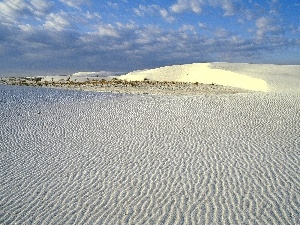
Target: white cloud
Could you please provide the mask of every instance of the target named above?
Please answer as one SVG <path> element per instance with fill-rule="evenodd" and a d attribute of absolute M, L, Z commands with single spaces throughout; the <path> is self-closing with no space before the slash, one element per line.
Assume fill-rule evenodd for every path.
<path fill-rule="evenodd" d="M 231 36 L 230 40 L 232 44 L 236 45 L 240 45 L 243 44 L 244 40 L 245 41 L 242 37 L 236 35 L 232 35 L 234 36 Z"/>
<path fill-rule="evenodd" d="M 18 23 L 20 19 L 26 17 L 35 17 L 40 18 L 46 16 L 48 12 L 52 6 L 52 3 L 48 1 L 44 0 L 5 0 L 1 2 L 0 3 L 0 23 L 5 23 L 3 22 L 10 23 Z"/>
<path fill-rule="evenodd" d="M 70 22 L 66 19 L 67 15 L 67 14 L 63 12 L 62 12 L 58 14 L 50 13 L 46 18 L 46 20 L 43 26 L 45 29 L 50 30 L 54 30 L 61 31 L 66 28 L 71 26 Z"/>
<path fill-rule="evenodd" d="M 172 22 L 176 19 L 174 17 L 170 16 L 167 10 L 165 9 L 159 9 L 159 13 L 163 19 L 167 21 L 168 22 Z"/>
<path fill-rule="evenodd" d="M 30 32 L 34 32 L 35 31 L 35 27 L 29 24 L 21 25 L 23 24 L 19 25 L 19 28 L 26 33 Z"/>
<path fill-rule="evenodd" d="M 256 34 L 258 39 L 262 39 L 265 35 L 266 31 L 267 32 L 269 25 L 270 23 L 271 25 L 271 20 L 269 18 L 265 17 L 262 17 L 256 20 L 257 33 L 256 31 Z"/>
<path fill-rule="evenodd" d="M 207 29 L 207 25 L 204 23 L 199 22 L 198 25 L 201 29 Z"/>
<path fill-rule="evenodd" d="M 60 0 L 61 2 L 70 7 L 76 8 L 79 9 L 81 5 L 89 5 L 90 3 L 90 1 L 88 0 Z"/>
<path fill-rule="evenodd" d="M 97 35 L 98 34 L 100 36 L 115 37 L 119 37 L 118 31 L 117 31 L 115 27 L 110 24 L 106 24 L 108 25 L 101 25 L 97 27 L 98 29 Z"/>
<path fill-rule="evenodd" d="M 144 28 L 136 27 L 136 32 L 135 30 L 136 36 L 133 38 L 135 38 L 134 42 L 140 46 L 142 45 L 146 45 L 150 44 L 154 42 L 159 38 L 162 33 L 162 30 L 157 27 L 158 26 L 149 25 Z"/>
<path fill-rule="evenodd" d="M 95 12 L 91 13 L 88 11 L 84 14 L 82 14 L 86 17 L 85 18 L 93 20 L 92 19 L 98 20 L 99 19 L 101 19 L 101 18 L 100 14 Z"/>
<path fill-rule="evenodd" d="M 19 17 L 18 13 L 26 8 L 26 4 L 21 0 L 17 0 L 9 1 L 11 0 L 6 0 L 2 2 L 0 2 L 0 17 L 2 21 L 13 22 Z"/>
<path fill-rule="evenodd" d="M 293 34 L 295 34 L 300 33 L 300 25 L 297 27 L 293 25 L 290 25 L 288 28 L 289 31 Z"/>
<path fill-rule="evenodd" d="M 280 25 L 278 25 L 274 19 L 264 16 L 266 17 L 261 17 L 256 20 L 256 26 L 257 28 L 256 33 L 256 37 L 258 40 L 262 40 L 266 35 L 268 33 L 273 34 L 277 34 L 283 31 L 283 30 Z"/>
<path fill-rule="evenodd" d="M 167 10 L 157 5 L 148 5 L 150 6 L 139 5 L 139 7 L 138 8 L 134 8 L 133 10 L 136 15 L 141 17 L 146 15 L 147 14 L 154 15 L 158 14 L 166 21 L 171 23 L 172 22 L 176 19 L 175 18 L 171 16 Z"/>
<path fill-rule="evenodd" d="M 34 14 L 39 15 L 45 15 L 51 7 L 52 5 L 52 3 L 48 1 L 44 0 L 31 0 L 31 3 L 32 7 L 30 7 L 31 10 Z"/>
<path fill-rule="evenodd" d="M 171 9 L 173 12 L 180 13 L 182 12 L 191 10 L 196 13 L 201 13 L 202 9 L 201 10 L 201 5 L 203 1 L 201 0 L 177 0 L 177 3 L 171 6 Z"/>
<path fill-rule="evenodd" d="M 139 8 L 141 7 L 137 8 L 134 8 L 133 10 L 136 15 L 142 17 L 140 16 L 144 16 L 144 11 Z"/>
<path fill-rule="evenodd" d="M 234 5 L 232 1 L 233 0 L 225 0 L 223 1 L 222 2 L 222 8 L 224 11 L 224 16 L 231 16 L 235 14 L 236 12 Z"/>
<path fill-rule="evenodd" d="M 190 38 L 191 34 L 196 35 L 196 31 L 194 26 L 193 25 L 185 24 L 183 25 L 178 29 L 179 33 L 184 40 L 185 38 L 185 40 Z"/>
<path fill-rule="evenodd" d="M 200 13 L 203 11 L 203 7 L 206 6 L 221 7 L 224 11 L 224 16 L 231 16 L 237 13 L 236 12 L 236 11 L 234 2 L 238 0 L 178 0 L 175 4 L 171 6 L 171 11 L 175 12 L 176 13 L 181 13 L 185 11 L 191 11 L 195 13 Z"/>
<path fill-rule="evenodd" d="M 110 1 L 106 4 L 109 4 L 107 5 L 114 9 L 118 9 L 119 7 L 118 3 L 115 3 Z"/>
<path fill-rule="evenodd" d="M 179 28 L 179 31 L 182 32 L 189 31 L 193 31 L 194 32 L 195 31 L 195 27 L 192 25 L 185 24 Z"/>
<path fill-rule="evenodd" d="M 222 28 L 217 28 L 215 32 L 215 36 L 219 38 L 224 38 L 228 37 L 229 33 L 226 29 Z"/>
<path fill-rule="evenodd" d="M 137 28 L 137 25 L 133 22 L 131 22 L 124 24 L 120 22 L 115 23 L 117 24 L 118 28 L 128 30 L 133 30 Z"/>

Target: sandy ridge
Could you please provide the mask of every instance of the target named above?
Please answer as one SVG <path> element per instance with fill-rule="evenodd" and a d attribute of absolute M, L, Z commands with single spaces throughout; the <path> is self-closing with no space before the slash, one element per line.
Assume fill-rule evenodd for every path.
<path fill-rule="evenodd" d="M 67 76 L 51 76 L 29 77 L 0 78 L 0 83 L 5 84 L 36 86 L 49 86 L 70 89 L 75 89 L 110 92 L 135 93 L 167 94 L 190 95 L 195 95 L 212 92 L 213 93 L 232 93 L 249 91 L 270 92 L 299 93 L 300 79 L 300 65 L 294 65 L 251 64 L 241 63 L 223 63 L 198 63 L 168 66 L 152 69 L 148 69 L 135 71 L 122 75 L 115 73 L 102 71 L 98 72 L 80 72 Z M 198 87 L 192 85 L 198 83 Z M 214 87 L 211 87 L 213 83 Z"/>
<path fill-rule="evenodd" d="M 47 86 L 63 88 L 105 92 L 138 93 L 140 94 L 147 93 L 153 94 L 184 95 L 195 95 L 213 93 L 234 93 L 252 91 L 262 91 L 264 92 L 268 90 L 268 86 L 265 80 L 253 77 L 243 74 L 230 71 L 227 69 L 212 68 L 210 63 L 194 63 L 190 64 L 168 66 L 152 69 L 134 71 L 124 75 L 112 76 L 108 73 L 100 72 L 80 72 L 67 76 L 49 76 L 33 77 L 1 78 L 0 83 L 14 85 L 39 86 Z"/>

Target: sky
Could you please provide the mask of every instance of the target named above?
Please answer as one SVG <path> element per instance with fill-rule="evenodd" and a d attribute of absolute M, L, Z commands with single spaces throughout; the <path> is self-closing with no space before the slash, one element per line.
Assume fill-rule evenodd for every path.
<path fill-rule="evenodd" d="M 300 64 L 300 0 L 156 0 L 121 0 L 117 1 L 93 0 L 0 0 L 0 76 L 21 75 L 32 75 L 69 74 L 80 71 L 101 71 L 126 72 L 141 69 L 147 69 L 177 64 L 205 62 L 232 62 L 286 64 Z"/>

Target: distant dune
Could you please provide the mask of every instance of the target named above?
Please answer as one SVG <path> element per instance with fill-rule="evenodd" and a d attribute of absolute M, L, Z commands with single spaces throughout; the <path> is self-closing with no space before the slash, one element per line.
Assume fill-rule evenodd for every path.
<path fill-rule="evenodd" d="M 188 95 L 208 93 L 236 93 L 246 91 L 299 93 L 300 79 L 300 66 L 284 65 L 258 64 L 234 63 L 194 63 L 192 64 L 167 66 L 159 68 L 134 71 L 123 75 L 119 73 L 103 71 L 97 72 L 80 72 L 65 76 L 40 76 L 41 82 L 30 82 L 21 78 L 12 81 L 7 78 L 1 79 L 2 83 L 30 85 L 51 86 L 85 90 L 130 93 L 172 94 L 184 95 Z M 203 84 L 210 85 L 217 85 L 212 88 L 208 86 L 203 86 Z M 122 80 L 128 82 L 116 82 L 114 79 Z M 139 83 L 127 83 L 131 81 L 139 81 Z M 104 80 L 113 82 L 98 82 Z M 187 84 L 196 84 L 199 86 L 189 85 Z M 152 82 L 160 82 L 155 84 Z"/>

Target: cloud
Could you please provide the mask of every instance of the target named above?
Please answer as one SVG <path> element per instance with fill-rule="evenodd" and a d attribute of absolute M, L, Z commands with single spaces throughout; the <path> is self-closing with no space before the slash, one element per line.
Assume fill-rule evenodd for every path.
<path fill-rule="evenodd" d="M 235 0 L 177 0 L 177 3 L 173 4 L 171 7 L 171 11 L 175 12 L 176 13 L 181 13 L 187 11 L 191 11 L 198 14 L 202 12 L 204 7 L 207 6 L 219 7 L 223 9 L 224 13 L 223 15 L 226 16 L 231 16 L 237 14 L 236 5 L 234 4 Z"/>
<path fill-rule="evenodd" d="M 22 11 L 26 8 L 26 4 L 21 0 L 12 1 L 6 0 L 7 1 L 0 2 L 0 17 L 2 21 L 11 22 L 15 22 L 19 15 L 17 13 Z"/>
<path fill-rule="evenodd" d="M 139 5 L 139 7 L 138 8 L 134 8 L 133 10 L 136 15 L 141 17 L 146 15 L 147 14 L 153 15 L 157 15 L 157 14 L 161 16 L 164 20 L 170 23 L 174 21 L 176 19 L 172 16 L 171 16 L 167 10 L 163 8 L 158 5 L 148 5 L 150 6 Z"/>
<path fill-rule="evenodd" d="M 204 23 L 198 22 L 198 26 L 202 29 L 207 29 L 207 25 Z"/>
<path fill-rule="evenodd" d="M 167 10 L 162 8 L 163 9 L 159 9 L 159 13 L 164 20 L 171 23 L 172 22 L 176 19 L 175 18 L 169 15 L 168 11 Z"/>
<path fill-rule="evenodd" d="M 114 9 L 118 9 L 119 8 L 119 4 L 118 3 L 114 3 L 110 1 L 106 4 L 109 4 L 107 5 Z"/>
<path fill-rule="evenodd" d="M 60 0 L 61 2 L 70 7 L 71 7 L 75 8 L 80 9 L 80 6 L 83 5 L 89 5 L 90 3 L 90 1 L 88 0 Z"/>
<path fill-rule="evenodd" d="M 154 12 L 152 7 L 147 7 L 143 5 L 139 5 L 139 6 L 138 8 L 134 8 L 133 10 L 136 15 L 142 17 L 143 15 L 144 17 L 146 12 L 154 13 Z"/>
<path fill-rule="evenodd" d="M 50 13 L 45 24 L 46 30 L 42 27 L 35 27 L 31 25 L 22 25 L 17 29 L 10 28 L 2 31 L 0 26 L 0 32 L 7 32 L 6 40 L 0 42 L 9 44 L 0 45 L 1 52 L 6 52 L 5 57 L 10 58 L 10 63 L 17 65 L 21 68 L 28 69 L 28 65 L 38 65 L 38 68 L 33 68 L 33 70 L 46 70 L 52 68 L 71 71 L 90 70 L 120 70 L 124 71 L 154 67 L 170 64 L 195 62 L 204 61 L 223 61 L 226 54 L 226 59 L 232 61 L 236 58 L 240 59 L 257 55 L 259 50 L 268 48 L 262 44 L 253 44 L 253 40 L 247 40 L 241 37 L 233 37 L 228 34 L 221 37 L 216 36 L 211 38 L 198 36 L 195 32 L 196 27 L 186 24 L 177 29 L 171 30 L 164 30 L 154 25 L 141 26 L 134 23 L 123 23 L 94 25 L 91 32 L 81 34 L 75 30 L 65 29 L 72 25 L 72 21 L 67 20 L 68 16 L 62 12 L 58 13 Z M 225 29 L 222 32 L 226 33 Z"/>
<path fill-rule="evenodd" d="M 98 29 L 97 33 L 99 36 L 114 37 L 119 37 L 118 31 L 116 29 L 113 25 L 109 24 L 105 25 L 100 25 L 96 28 Z"/>
<path fill-rule="evenodd" d="M 3 24 L 3 22 L 10 23 L 17 23 L 19 19 L 28 16 L 39 16 L 37 17 L 45 16 L 50 9 L 52 5 L 52 3 L 44 0 L 5 0 L 1 2 L 0 3 L 0 19 Z"/>
<path fill-rule="evenodd" d="M 217 28 L 215 32 L 215 36 L 219 38 L 223 38 L 228 37 L 230 33 L 225 29 L 223 28 Z"/>
<path fill-rule="evenodd" d="M 180 32 L 184 32 L 188 31 L 195 32 L 195 27 L 193 25 L 185 24 L 181 26 L 178 30 Z"/>
<path fill-rule="evenodd" d="M 70 27 L 71 25 L 67 18 L 68 16 L 66 13 L 62 12 L 61 12 L 57 14 L 51 13 L 46 17 L 46 20 L 43 26 L 45 29 L 61 31 L 66 28 Z"/>
<path fill-rule="evenodd" d="M 296 34 L 300 33 L 300 25 L 297 27 L 293 25 L 290 25 L 288 28 L 288 29 L 292 34 Z"/>
<path fill-rule="evenodd" d="M 103 7 L 103 11 L 96 11 L 91 7 L 84 11 L 83 5 L 89 1 L 63 1 L 73 8 L 65 7 L 64 11 L 50 1 L 38 0 L 5 0 L 0 3 L 0 50 L 1 56 L 0 67 L 5 68 L 44 71 L 56 70 L 60 73 L 93 70 L 118 70 L 125 71 L 155 67 L 179 63 L 179 64 L 206 61 L 226 61 L 263 62 L 263 55 L 273 56 L 270 52 L 282 49 L 300 49 L 299 35 L 300 29 L 298 24 L 283 24 L 277 14 L 271 12 L 271 5 L 264 10 L 254 10 L 254 3 L 247 8 L 239 0 L 193 0 L 179 0 L 169 7 L 154 4 L 146 6 L 141 4 L 134 9 L 128 7 L 125 15 L 119 17 L 112 15 L 108 8 L 109 0 Z M 205 12 L 208 7 L 214 7 L 225 16 L 236 15 L 231 18 L 222 18 L 221 24 L 215 25 L 201 15 L 188 15 L 195 16 L 193 20 L 180 20 L 182 17 L 176 13 L 187 11 L 195 13 Z M 243 24 L 238 24 L 232 29 L 233 20 L 243 19 Z M 149 24 L 148 16 L 155 19 L 156 24 Z M 175 19 L 177 15 L 179 23 L 172 23 Z M 122 2 L 118 1 L 118 6 L 121 7 Z M 285 36 L 285 30 L 290 31 Z M 231 25 L 226 25 L 229 20 Z"/>
<path fill-rule="evenodd" d="M 32 0 L 30 1 L 31 5 L 32 6 L 29 6 L 31 12 L 32 12 L 36 15 L 42 15 L 42 16 L 48 13 L 52 6 L 52 3 L 48 1 L 44 0 Z"/>
<path fill-rule="evenodd" d="M 231 0 L 226 0 L 222 1 L 222 8 L 224 11 L 224 16 L 231 16 L 235 15 L 237 11 L 236 12 L 236 8 L 235 6 Z"/>
<path fill-rule="evenodd" d="M 12 68 L 16 65 L 25 70 L 42 70 L 47 71 L 56 69 L 62 73 L 69 73 L 86 70 L 116 70 L 127 71 L 139 69 L 150 68 L 166 65 L 208 61 L 243 61 L 250 62 L 261 53 L 271 51 L 280 47 L 297 45 L 283 38 L 270 38 L 266 41 L 258 42 L 254 39 L 232 34 L 223 28 L 212 30 L 212 35 L 203 36 L 197 33 L 198 26 L 185 24 L 176 29 L 165 30 L 156 25 L 139 25 L 133 22 L 123 23 L 103 23 L 90 25 L 89 32 L 81 32 L 73 28 L 72 16 L 62 11 L 57 13 L 51 13 L 46 17 L 46 21 L 43 26 L 36 26 L 25 24 L 14 27 L 0 26 L 0 51 L 5 56 L 0 63 L 0 67 L 6 61 L 6 67 Z M 257 22 L 261 30 L 269 24 L 262 19 Z"/>
<path fill-rule="evenodd" d="M 19 24 L 19 27 L 21 30 L 22 31 L 25 33 L 34 32 L 35 28 L 35 27 L 29 24 L 24 24 L 26 25 L 21 24 L 20 26 Z"/>
<path fill-rule="evenodd" d="M 201 13 L 202 9 L 201 10 L 201 5 L 203 1 L 199 0 L 177 0 L 177 3 L 171 6 L 171 10 L 176 13 L 181 13 L 185 11 L 189 11 L 190 10 L 196 13 Z"/>
<path fill-rule="evenodd" d="M 266 17 L 261 17 L 256 20 L 256 24 L 255 24 L 257 29 L 256 33 L 256 37 L 258 40 L 262 40 L 267 34 L 271 34 L 271 35 L 283 33 L 284 30 L 283 29 L 280 25 L 278 25 L 277 21 L 273 19 L 270 17 L 264 16 Z"/>
<path fill-rule="evenodd" d="M 88 19 L 93 20 L 97 20 L 102 18 L 100 14 L 95 12 L 92 12 L 92 13 L 88 11 L 85 13 L 83 13 L 83 16 Z"/>

